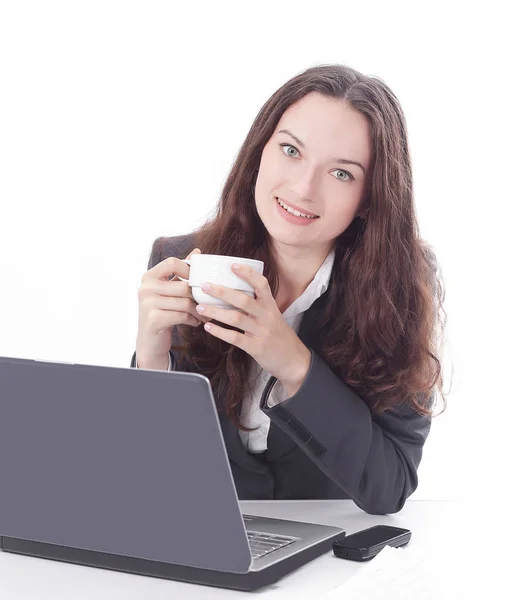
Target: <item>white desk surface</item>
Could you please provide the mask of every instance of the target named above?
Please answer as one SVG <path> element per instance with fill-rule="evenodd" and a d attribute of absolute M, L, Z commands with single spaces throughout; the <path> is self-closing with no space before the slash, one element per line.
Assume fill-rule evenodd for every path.
<path fill-rule="evenodd" d="M 242 512 L 340 526 L 350 533 L 377 524 L 390 524 L 411 529 L 413 538 L 403 550 L 412 553 L 423 552 L 435 559 L 447 562 L 447 568 L 440 570 L 448 591 L 444 598 L 479 598 L 498 593 L 500 598 L 526 598 L 523 572 L 525 532 L 525 520 L 521 512 L 522 506 L 511 506 L 509 502 L 409 501 L 399 513 L 384 516 L 370 515 L 362 511 L 350 500 L 300 501 L 241 501 Z M 22 599 L 55 600 L 63 599 L 159 600 L 181 598 L 188 599 L 228 599 L 255 594 L 259 597 L 316 599 L 348 580 L 367 564 L 340 559 L 328 552 L 272 585 L 254 592 L 245 592 L 154 578 L 18 555 L 0 551 L 0 598 L 8 600 Z"/>

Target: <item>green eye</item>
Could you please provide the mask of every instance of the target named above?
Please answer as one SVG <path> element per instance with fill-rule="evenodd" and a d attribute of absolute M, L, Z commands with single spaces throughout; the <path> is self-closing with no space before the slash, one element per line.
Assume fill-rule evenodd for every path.
<path fill-rule="evenodd" d="M 347 179 L 340 179 L 343 181 L 349 181 L 354 179 L 350 173 L 344 170 L 339 169 L 336 171 L 344 174 L 347 175 Z M 339 179 L 341 178 L 337 177 L 335 178 Z"/>
<path fill-rule="evenodd" d="M 297 148 L 289 144 L 284 143 L 279 145 L 283 148 L 287 147 L 292 148 L 297 152 Z M 286 150 L 285 153 L 288 156 L 295 156 L 290 154 L 289 154 Z"/>

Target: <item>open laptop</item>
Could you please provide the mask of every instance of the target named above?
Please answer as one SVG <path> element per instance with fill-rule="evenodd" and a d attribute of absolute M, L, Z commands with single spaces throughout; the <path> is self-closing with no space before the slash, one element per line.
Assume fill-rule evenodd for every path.
<path fill-rule="evenodd" d="M 271 583 L 332 548 L 333 541 L 344 538 L 345 531 L 337 527 L 245 515 L 241 512 L 209 380 L 201 374 L 98 366 L 0 357 L 0 547 L 5 551 L 152 576 L 249 591 Z"/>

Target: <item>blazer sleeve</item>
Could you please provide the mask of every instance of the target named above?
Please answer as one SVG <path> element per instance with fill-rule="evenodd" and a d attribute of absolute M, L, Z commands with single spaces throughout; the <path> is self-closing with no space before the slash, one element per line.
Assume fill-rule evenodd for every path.
<path fill-rule="evenodd" d="M 430 430 L 431 418 L 421 415 L 407 405 L 373 416 L 367 404 L 342 380 L 337 376 L 315 351 L 310 348 L 311 362 L 307 376 L 299 390 L 291 397 L 272 407 L 267 406 L 267 399 L 277 379 L 272 376 L 267 383 L 260 402 L 260 407 L 278 427 L 288 434 L 321 470 L 355 501 L 360 508 L 370 514 L 388 514 L 400 511 L 408 498 L 418 486 L 417 469 L 422 458 L 423 446 Z"/>

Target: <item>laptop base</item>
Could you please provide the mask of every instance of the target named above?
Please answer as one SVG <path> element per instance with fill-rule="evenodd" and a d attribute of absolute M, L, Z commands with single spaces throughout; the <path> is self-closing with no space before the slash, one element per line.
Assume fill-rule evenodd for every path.
<path fill-rule="evenodd" d="M 241 574 L 203 569 L 105 553 L 4 536 L 0 536 L 0 549 L 7 552 L 101 568 L 148 576 L 199 584 L 247 591 L 254 590 L 273 583 L 317 557 L 332 550 L 332 543 L 345 537 L 345 531 L 308 548 L 260 571 L 253 571 Z"/>

